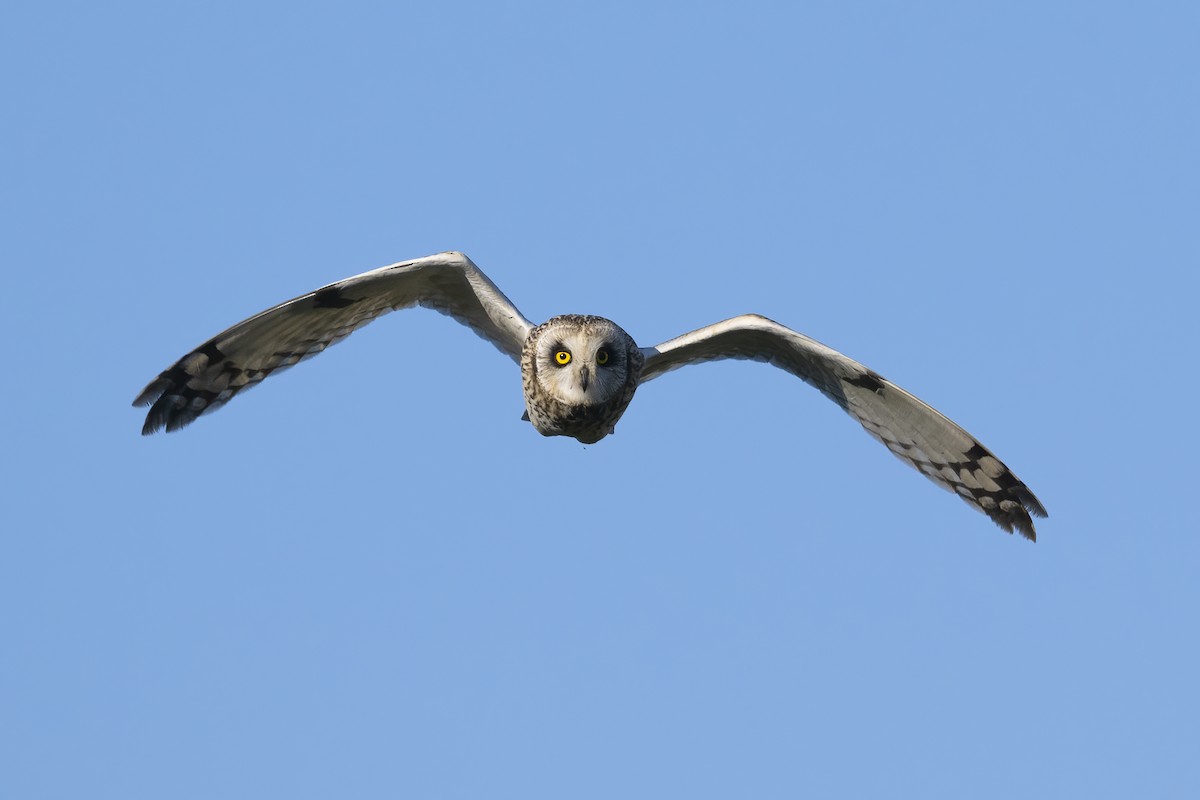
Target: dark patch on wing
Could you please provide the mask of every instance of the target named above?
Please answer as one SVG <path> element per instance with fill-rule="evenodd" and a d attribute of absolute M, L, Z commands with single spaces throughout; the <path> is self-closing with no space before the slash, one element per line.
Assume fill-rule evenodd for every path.
<path fill-rule="evenodd" d="M 191 376 L 184 368 L 181 363 L 177 363 L 162 373 L 156 383 L 161 384 L 163 388 L 174 386 L 181 386 L 187 383 Z"/>
<path fill-rule="evenodd" d="M 360 300 L 344 296 L 340 288 L 334 287 L 325 287 L 315 292 L 313 296 L 313 308 L 329 308 L 336 309 L 345 308 L 361 301 Z"/>
<path fill-rule="evenodd" d="M 976 461 L 992 454 L 988 451 L 980 444 L 977 442 L 965 453 L 966 459 Z"/>
<path fill-rule="evenodd" d="M 861 375 L 851 378 L 841 378 L 845 383 L 874 392 L 880 393 L 883 388 L 882 377 L 872 372 L 868 371 Z"/>
<path fill-rule="evenodd" d="M 213 366 L 225 360 L 227 356 L 218 348 L 214 341 L 210 340 L 195 351 L 195 352 L 206 356 L 208 360 L 208 366 Z"/>

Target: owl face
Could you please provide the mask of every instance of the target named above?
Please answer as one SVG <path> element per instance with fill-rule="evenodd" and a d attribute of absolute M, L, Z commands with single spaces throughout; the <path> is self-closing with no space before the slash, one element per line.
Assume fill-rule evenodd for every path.
<path fill-rule="evenodd" d="M 543 331 L 536 348 L 537 381 L 549 395 L 569 406 L 593 406 L 607 403 L 623 391 L 628 373 L 627 335 L 612 322 L 594 317 L 581 322 L 564 321 L 560 324 L 552 324 Z"/>

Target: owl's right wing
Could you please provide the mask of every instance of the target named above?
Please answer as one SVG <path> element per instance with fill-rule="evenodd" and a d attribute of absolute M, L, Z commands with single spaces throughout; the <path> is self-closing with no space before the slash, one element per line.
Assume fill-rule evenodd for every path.
<path fill-rule="evenodd" d="M 142 432 L 147 435 L 162 429 L 172 431 L 219 407 L 240 392 L 276 372 L 317 354 L 387 312 L 419 305 L 453 317 L 518 362 L 525 338 L 532 325 L 505 296 L 463 253 L 449 252 L 384 267 L 345 279 L 273 307 L 239 323 L 197 347 L 148 384 L 133 404 L 150 406 Z"/>
<path fill-rule="evenodd" d="M 1046 511 L 1034 495 L 999 459 L 961 427 L 913 395 L 841 353 L 760 315 L 744 315 L 702 328 L 651 348 L 641 348 L 645 360 L 641 380 L 645 382 L 684 365 L 719 359 L 747 359 L 770 363 L 804 380 L 840 406 L 895 455 L 945 489 L 951 490 L 1010 533 L 1015 529 L 1028 539 L 1036 539 L 1031 515 L 1046 517 Z"/>

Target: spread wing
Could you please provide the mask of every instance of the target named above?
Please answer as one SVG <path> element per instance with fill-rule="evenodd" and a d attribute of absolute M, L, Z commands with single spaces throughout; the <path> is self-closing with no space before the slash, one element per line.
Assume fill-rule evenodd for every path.
<path fill-rule="evenodd" d="M 1014 529 L 1033 541 L 1036 535 L 1031 516 L 1048 516 L 1038 499 L 997 457 L 961 427 L 919 399 L 849 357 L 762 316 L 744 315 L 711 325 L 650 348 L 642 348 L 645 360 L 641 378 L 643 382 L 687 364 L 729 358 L 768 362 L 806 381 L 839 405 L 895 455 L 988 516 L 1010 534 Z"/>
<path fill-rule="evenodd" d="M 133 405 L 150 405 L 142 433 L 179 429 L 272 374 L 319 353 L 380 316 L 394 310 L 419 305 L 453 317 L 517 361 L 531 324 L 493 283 L 463 253 L 449 252 L 384 267 L 333 283 L 269 309 L 239 323 L 197 347 L 148 384 L 135 400 Z"/>

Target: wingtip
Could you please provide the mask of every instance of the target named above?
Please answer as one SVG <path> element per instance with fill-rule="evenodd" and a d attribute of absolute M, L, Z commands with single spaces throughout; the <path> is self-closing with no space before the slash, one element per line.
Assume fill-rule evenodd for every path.
<path fill-rule="evenodd" d="M 987 507 L 968 502 L 973 507 L 984 512 L 995 524 L 1010 535 L 1015 533 L 1032 542 L 1036 542 L 1036 530 L 1030 512 L 1034 510 L 1029 508 L 1015 500 L 1005 500 L 999 504 Z"/>
<path fill-rule="evenodd" d="M 138 394 L 132 402 L 132 407 L 142 407 L 152 405 L 165 390 L 169 384 L 160 375 L 144 387 L 142 391 Z"/>
<path fill-rule="evenodd" d="M 1036 543 L 1036 530 L 1028 509 L 1023 506 L 1019 506 L 1007 512 L 1006 523 L 1001 525 L 1011 533 L 1015 531 L 1028 540 Z"/>

